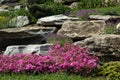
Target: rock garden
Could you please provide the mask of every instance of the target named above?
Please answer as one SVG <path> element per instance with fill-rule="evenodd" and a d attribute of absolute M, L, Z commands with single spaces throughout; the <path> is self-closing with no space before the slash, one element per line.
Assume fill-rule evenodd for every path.
<path fill-rule="evenodd" d="M 1 0 L 0 3 L 0 80 L 120 80 L 120 0 Z"/>

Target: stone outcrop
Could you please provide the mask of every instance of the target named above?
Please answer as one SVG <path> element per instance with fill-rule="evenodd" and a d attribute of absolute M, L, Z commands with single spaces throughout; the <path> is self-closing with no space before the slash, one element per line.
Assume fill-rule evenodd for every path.
<path fill-rule="evenodd" d="M 43 42 L 45 42 L 45 38 L 54 32 L 56 29 L 55 27 L 47 27 L 33 26 L 30 26 L 26 27 L 16 28 L 12 28 L 4 29 L 0 30 L 0 49 L 3 48 L 5 48 L 10 45 L 20 45 L 35 44 L 39 44 Z"/>
<path fill-rule="evenodd" d="M 74 44 L 78 44 L 84 47 L 87 47 L 88 48 L 96 54 L 101 56 L 102 55 L 113 55 L 119 57 L 120 57 L 120 35 L 109 34 L 106 34 L 102 35 L 97 35 L 86 39 L 82 41 L 75 42 Z"/>
<path fill-rule="evenodd" d="M 64 35 L 69 37 L 73 39 L 82 39 L 96 35 L 102 34 L 104 31 L 104 29 L 106 26 L 105 22 L 101 20 L 97 20 L 95 21 L 67 21 L 63 24 L 61 29 L 59 30 L 57 34 Z"/>
<path fill-rule="evenodd" d="M 54 26 L 58 25 L 62 25 L 65 21 L 70 20 L 74 20 L 72 21 L 79 20 L 79 18 L 69 17 L 62 14 L 58 15 L 55 15 L 41 18 L 37 21 L 37 24 L 50 26 L 51 25 L 56 25 Z"/>
<path fill-rule="evenodd" d="M 53 44 L 41 44 L 37 45 L 18 45 L 8 46 L 5 51 L 4 54 L 5 55 L 9 55 L 22 54 L 47 54 L 50 49 L 50 46 Z"/>

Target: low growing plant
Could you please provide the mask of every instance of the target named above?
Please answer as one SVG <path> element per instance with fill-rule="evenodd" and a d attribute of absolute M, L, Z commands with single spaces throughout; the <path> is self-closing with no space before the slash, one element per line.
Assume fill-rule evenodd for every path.
<path fill-rule="evenodd" d="M 66 15 L 71 16 L 79 17 L 81 21 L 82 20 L 88 20 L 89 19 L 89 15 L 93 14 L 97 14 L 97 11 L 95 10 L 81 10 L 77 11 L 71 11 L 68 13 L 66 13 Z"/>
<path fill-rule="evenodd" d="M 92 8 L 103 7 L 104 6 L 103 2 L 105 1 L 103 0 L 88 0 L 90 1 L 86 0 L 80 0 L 79 5 L 78 3 L 78 8 L 81 9 L 88 9 Z"/>
<path fill-rule="evenodd" d="M 95 69 L 96 71 L 98 64 L 98 57 L 89 55 L 90 51 L 89 53 L 88 49 L 80 47 L 81 46 L 70 44 L 66 44 L 63 46 L 59 45 L 61 44 L 57 44 L 53 46 L 51 46 L 50 52 L 49 50 L 48 55 L 43 55 L 27 54 L 19 54 L 11 56 L 5 55 L 0 55 L 0 73 L 25 73 L 23 72 L 32 73 L 56 73 L 62 72 L 73 73 L 82 75 L 86 76 L 89 75 L 94 72 Z"/>
<path fill-rule="evenodd" d="M 47 43 L 52 43 L 54 45 L 58 43 L 62 45 L 62 46 L 67 43 L 72 43 L 72 41 L 69 37 L 56 34 L 54 34 L 50 35 L 47 39 L 46 37 Z"/>
<path fill-rule="evenodd" d="M 7 28 L 5 27 L 9 26 L 8 21 L 9 23 L 10 17 L 0 16 L 0 29 Z"/>
<path fill-rule="evenodd" d="M 99 69 L 102 70 L 98 73 L 104 76 L 107 76 L 109 80 L 120 80 L 120 62 L 118 61 L 119 62 L 115 61 L 117 62 L 112 62 L 106 63 Z"/>
<path fill-rule="evenodd" d="M 106 27 L 104 33 L 107 34 L 117 34 L 118 33 L 116 27 L 112 26 L 114 27 Z"/>
<path fill-rule="evenodd" d="M 120 4 L 115 4 L 118 2 L 111 0 L 79 0 L 78 6 L 77 9 L 89 9 L 96 8 L 107 7 L 119 5 Z"/>

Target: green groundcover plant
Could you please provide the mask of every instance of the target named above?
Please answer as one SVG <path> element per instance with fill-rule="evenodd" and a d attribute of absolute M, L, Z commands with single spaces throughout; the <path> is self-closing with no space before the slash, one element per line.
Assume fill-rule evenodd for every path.
<path fill-rule="evenodd" d="M 105 63 L 100 69 L 99 75 L 100 73 L 100 75 L 107 76 L 109 80 L 120 80 L 120 61 L 115 61 L 117 62 L 111 62 Z"/>
<path fill-rule="evenodd" d="M 107 34 L 117 34 L 118 33 L 116 27 L 114 26 L 112 27 L 106 27 L 104 33 Z"/>

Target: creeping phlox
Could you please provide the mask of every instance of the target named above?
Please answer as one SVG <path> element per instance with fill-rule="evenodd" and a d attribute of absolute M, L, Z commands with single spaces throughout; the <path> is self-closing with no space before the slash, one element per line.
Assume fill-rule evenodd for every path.
<path fill-rule="evenodd" d="M 81 46 L 70 44 L 66 44 L 63 46 L 59 45 L 61 44 L 57 44 L 53 46 L 51 46 L 51 50 L 48 53 L 48 55 L 44 55 L 28 54 L 17 54 L 12 56 L 4 55 L 0 55 L 0 73 L 17 73 L 28 72 L 32 73 L 33 72 L 40 73 L 44 73 L 48 72 L 49 73 L 64 72 L 75 73 L 83 75 L 87 75 L 91 73 L 91 72 L 97 68 L 98 62 L 98 57 L 89 55 L 90 51 L 89 53 L 88 49 L 80 47 Z"/>

